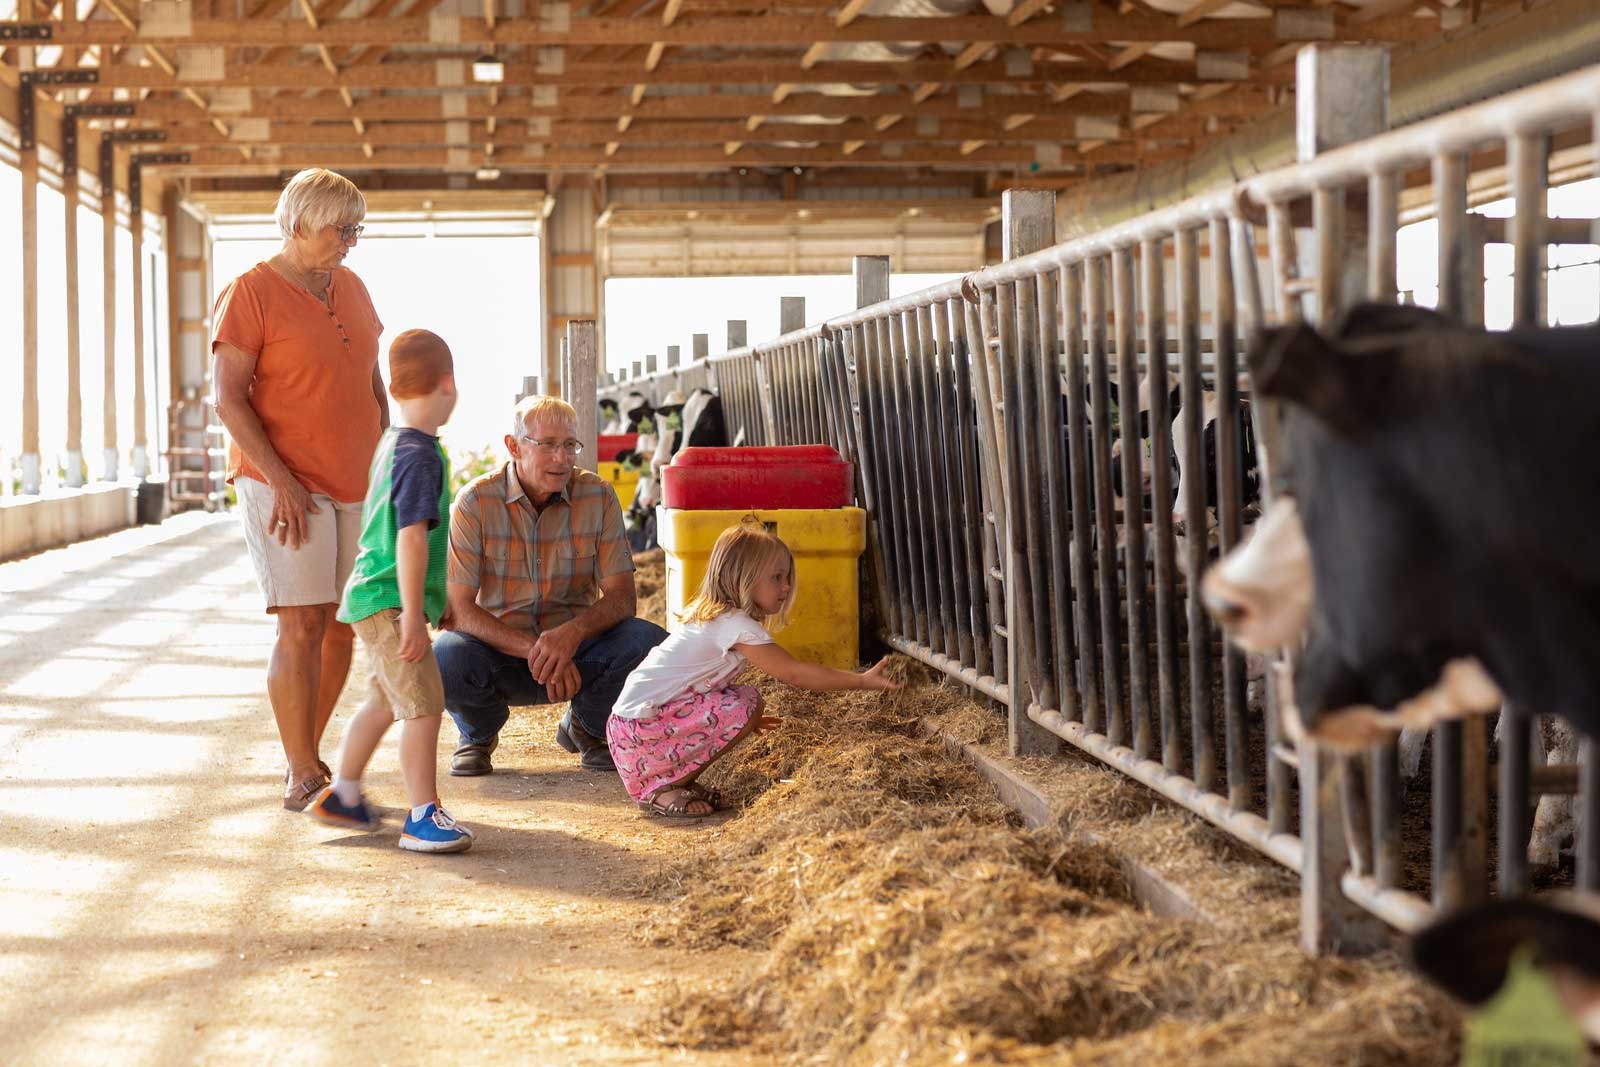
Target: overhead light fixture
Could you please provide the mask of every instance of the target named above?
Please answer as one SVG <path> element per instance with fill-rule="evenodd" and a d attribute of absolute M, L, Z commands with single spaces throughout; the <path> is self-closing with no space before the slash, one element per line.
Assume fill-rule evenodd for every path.
<path fill-rule="evenodd" d="M 504 63 L 490 53 L 478 57 L 473 61 L 472 70 L 474 81 L 481 83 L 499 83 L 504 80 L 505 70 Z"/>
<path fill-rule="evenodd" d="M 498 180 L 501 176 L 501 172 L 498 168 L 490 166 L 480 167 L 475 173 L 476 180 L 490 182 Z"/>

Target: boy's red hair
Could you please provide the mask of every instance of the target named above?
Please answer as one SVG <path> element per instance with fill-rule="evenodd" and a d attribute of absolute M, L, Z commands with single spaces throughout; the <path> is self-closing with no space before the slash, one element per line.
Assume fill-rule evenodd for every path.
<path fill-rule="evenodd" d="M 390 392 L 396 399 L 409 399 L 426 396 L 434 392 L 443 379 L 453 375 L 453 359 L 449 346 L 437 335 L 425 329 L 413 329 L 402 332 L 394 340 L 389 348 Z"/>

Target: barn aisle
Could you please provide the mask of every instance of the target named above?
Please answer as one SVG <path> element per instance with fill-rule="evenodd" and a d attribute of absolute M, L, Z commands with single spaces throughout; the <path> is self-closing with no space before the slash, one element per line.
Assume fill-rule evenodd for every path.
<path fill-rule="evenodd" d="M 428 858 L 399 851 L 393 811 L 379 836 L 331 830 L 277 806 L 282 757 L 262 691 L 272 629 L 262 612 L 235 522 L 192 514 L 0 567 L 0 970 L 0 1064 L 333 1063 L 752 1063 L 750 1052 L 676 1054 L 630 1036 L 652 1013 L 663 988 L 694 982 L 671 953 L 639 947 L 630 935 L 645 907 L 627 889 L 647 868 L 684 848 L 683 831 L 640 820 L 615 779 L 582 772 L 552 741 L 553 708 L 523 713 L 503 739 L 501 773 L 487 779 L 441 779 L 448 805 L 480 835 L 466 855 Z M 392 739 L 375 760 L 368 787 L 380 805 L 403 802 Z M 736 949 L 694 956 L 695 972 L 728 975 L 749 963 Z M 329 732 L 336 738 L 349 697 Z M 366 677 L 359 656 L 351 678 Z"/>

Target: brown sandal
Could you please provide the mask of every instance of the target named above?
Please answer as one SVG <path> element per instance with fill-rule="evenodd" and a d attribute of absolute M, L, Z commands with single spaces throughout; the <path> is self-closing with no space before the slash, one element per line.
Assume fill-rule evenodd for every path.
<path fill-rule="evenodd" d="M 639 802 L 638 806 L 643 813 L 653 817 L 698 819 L 708 817 L 723 809 L 703 790 L 692 786 L 678 786 L 664 789 L 648 800 Z M 696 803 L 706 804 L 712 810 L 706 811 L 690 811 L 689 806 Z M 663 798 L 674 795 L 675 799 L 668 801 Z"/>
<path fill-rule="evenodd" d="M 330 778 L 320 773 L 302 781 L 298 785 L 287 785 L 283 800 L 283 807 L 287 810 L 299 812 L 304 810 L 330 783 Z"/>

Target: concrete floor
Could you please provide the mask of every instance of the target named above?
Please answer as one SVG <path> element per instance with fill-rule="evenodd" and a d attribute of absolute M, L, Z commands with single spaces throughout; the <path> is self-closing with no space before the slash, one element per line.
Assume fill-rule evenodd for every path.
<path fill-rule="evenodd" d="M 506 730 L 492 778 L 440 780 L 446 803 L 480 834 L 474 851 L 453 857 L 419 857 L 396 849 L 397 816 L 377 835 L 339 832 L 280 809 L 282 754 L 263 693 L 265 660 L 273 640 L 234 520 L 194 514 L 0 566 L 0 990 L 0 1064 L 342 1063 L 750 1063 L 749 1054 L 682 1054 L 647 1041 L 659 990 L 749 963 L 736 953 L 688 956 L 639 946 L 632 934 L 648 906 L 629 889 L 640 875 L 686 846 L 685 829 L 645 821 L 632 809 L 615 777 L 584 772 L 550 740 L 556 709 L 527 709 Z M 391 736 L 368 774 L 368 789 L 381 805 L 403 803 Z M 365 670 L 360 656 L 325 747 L 327 759 Z M 446 755 L 456 739 L 447 723 L 441 742 Z"/>

